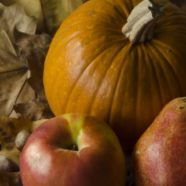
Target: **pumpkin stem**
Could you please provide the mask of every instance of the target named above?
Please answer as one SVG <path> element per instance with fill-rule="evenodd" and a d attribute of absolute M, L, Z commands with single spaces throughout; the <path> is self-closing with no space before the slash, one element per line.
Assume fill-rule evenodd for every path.
<path fill-rule="evenodd" d="M 144 0 L 141 2 L 136 6 L 134 8 L 131 12 L 127 19 L 127 23 L 122 27 L 122 33 L 133 43 L 150 41 L 153 37 L 154 29 L 156 22 L 161 15 L 163 15 L 164 8 L 165 7 L 157 3 L 155 3 L 155 0 Z"/>

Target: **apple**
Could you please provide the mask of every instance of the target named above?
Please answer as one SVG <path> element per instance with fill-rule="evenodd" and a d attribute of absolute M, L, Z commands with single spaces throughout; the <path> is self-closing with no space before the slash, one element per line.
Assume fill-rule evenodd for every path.
<path fill-rule="evenodd" d="M 120 144 L 117 137 L 110 127 L 105 123 L 93 117 L 79 114 L 67 114 L 55 117 L 46 121 L 29 136 L 24 146 L 20 156 L 20 169 L 22 181 L 24 186 L 123 186 L 125 183 L 125 158 Z"/>

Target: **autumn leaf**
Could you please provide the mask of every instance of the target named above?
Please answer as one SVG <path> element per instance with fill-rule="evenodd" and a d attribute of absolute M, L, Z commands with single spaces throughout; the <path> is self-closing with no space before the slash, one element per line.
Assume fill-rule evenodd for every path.
<path fill-rule="evenodd" d="M 31 76 L 28 80 L 28 83 L 34 91 L 35 93 L 35 97 L 36 98 L 25 101 L 22 100 L 25 95 L 25 91 L 21 94 L 14 107 L 15 111 L 19 113 L 23 116 L 32 120 L 38 120 L 42 118 L 46 118 L 51 117 L 53 116 L 50 110 L 44 93 L 43 80 L 43 68 L 45 56 L 49 46 L 50 40 L 50 39 L 49 35 L 45 34 L 37 35 L 38 34 L 33 35 L 18 33 L 16 35 L 16 45 L 19 54 L 22 58 L 27 59 L 28 65 L 29 71 L 30 69 Z"/>
<path fill-rule="evenodd" d="M 34 34 L 36 30 L 37 25 L 34 19 L 26 15 L 24 9 L 20 6 L 16 4 L 14 4 L 10 6 L 4 6 L 1 2 L 0 4 L 0 15 L 1 13 L 0 22 L 0 30 L 5 30 L 5 31 L 8 35 L 9 36 L 11 41 L 14 41 L 14 31 L 15 29 L 23 33 Z"/>
<path fill-rule="evenodd" d="M 44 60 L 50 41 L 50 36 L 46 34 L 36 34 L 36 23 L 30 18 L 25 14 L 24 10 L 17 5 L 12 5 L 8 7 L 0 4 L 2 8 L 3 15 L 0 20 L 3 23 L 0 27 L 0 85 L 0 100 L 1 106 L 0 111 L 0 115 L 11 116 L 9 117 L 20 116 L 24 116 L 34 120 L 43 118 L 51 116 L 51 112 L 49 116 L 48 114 L 50 109 L 49 109 L 44 93 L 42 81 Z M 25 112 L 25 105 L 28 106 L 28 110 L 29 111 Z M 11 10 L 11 13 L 7 13 Z"/>
<path fill-rule="evenodd" d="M 87 0 L 41 0 L 42 6 L 42 10 L 44 15 L 44 19 L 46 26 L 47 31 L 50 33 L 54 33 L 60 25 L 64 19 L 68 16 L 78 7 L 86 1 Z"/>
<path fill-rule="evenodd" d="M 42 32 L 53 34 L 55 33 L 57 29 L 65 18 L 73 12 L 76 8 L 88 0 L 32 0 L 32 3 L 28 3 L 28 1 L 24 0 L 0 0 L 4 5 L 11 5 L 16 3 L 16 4 L 21 6 L 30 17 L 33 17 L 36 22 L 37 26 L 37 31 Z"/>
<path fill-rule="evenodd" d="M 19 132 L 20 131 L 24 129 L 28 129 L 31 130 L 32 128 L 32 123 L 29 119 L 21 118 L 10 118 L 5 116 L 1 116 L 0 119 L 0 149 L 3 150 L 12 150 L 15 146 L 15 139 L 17 135 Z"/>
<path fill-rule="evenodd" d="M 17 51 L 22 58 L 27 60 L 29 69 L 31 72 L 31 76 L 29 80 L 30 83 L 33 88 L 38 94 L 43 94 L 39 96 L 43 96 L 44 92 L 40 90 L 43 90 L 43 69 L 45 57 L 49 46 L 50 42 L 51 39 L 49 35 L 45 34 L 38 35 L 38 34 L 33 35 L 20 33 L 21 32 L 17 32 L 16 34 L 15 32 L 16 38 L 15 36 L 16 40 L 15 46 L 16 44 Z"/>
<path fill-rule="evenodd" d="M 18 97 L 20 92 L 24 85 L 26 80 L 29 78 L 29 71 L 27 65 L 23 61 L 19 60 L 19 57 L 17 56 L 13 46 L 10 41 L 8 36 L 4 30 L 0 30 L 0 42 L 1 40 L 0 49 L 0 105 L 1 103 L 0 111 L 0 115 L 10 115 L 13 109 L 15 103 Z"/>

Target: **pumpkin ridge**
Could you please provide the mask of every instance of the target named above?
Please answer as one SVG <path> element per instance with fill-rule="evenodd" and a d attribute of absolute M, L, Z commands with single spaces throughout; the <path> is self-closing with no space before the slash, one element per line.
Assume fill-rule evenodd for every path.
<path fill-rule="evenodd" d="M 166 55 L 160 51 L 158 47 L 157 48 L 155 44 L 154 47 L 158 53 L 158 55 L 162 56 L 164 58 L 165 62 L 165 64 L 167 64 L 170 68 L 172 72 L 173 75 L 174 73 L 174 78 L 177 83 L 178 81 L 177 86 L 179 86 L 179 91 L 177 92 L 183 92 L 183 91 L 180 85 L 181 85 L 181 82 L 179 78 L 178 79 L 179 75 L 178 74 L 180 73 L 175 70 L 178 68 L 175 68 L 174 64 L 170 62 L 170 61 Z M 169 82 L 168 79 L 170 78 L 166 77 L 166 81 Z M 169 87 L 173 86 L 170 84 L 173 82 L 170 82 L 170 83 Z M 167 68 L 161 67 L 162 69 L 166 69 Z M 163 74 L 167 75 L 166 73 Z M 171 51 L 174 52 L 174 50 Z M 174 55 L 176 55 L 175 52 Z M 178 57 L 179 56 L 175 57 L 178 58 Z"/>
<path fill-rule="evenodd" d="M 161 65 L 158 63 L 156 63 L 162 60 L 159 57 L 159 55 L 160 51 L 156 51 L 156 48 L 154 44 L 153 44 L 149 46 L 148 50 L 152 52 L 151 53 L 152 56 L 149 55 L 149 59 L 151 60 L 151 64 L 152 68 L 150 69 L 152 69 L 154 73 L 153 78 L 155 84 L 152 84 L 157 87 L 156 90 L 157 93 L 158 91 L 159 102 L 159 106 L 163 106 L 163 99 L 162 95 L 163 93 L 161 91 L 164 87 L 159 86 L 162 84 L 160 83 L 162 79 L 160 80 L 158 73 L 158 69 L 159 69 Z M 158 113 L 156 112 L 155 111 L 154 116 Z M 162 70 L 162 67 L 161 68 Z"/>
<path fill-rule="evenodd" d="M 175 32 L 178 28 L 179 30 L 179 35 L 181 30 L 182 31 L 185 30 L 185 25 L 184 23 L 186 18 L 186 14 L 184 12 L 180 12 L 180 11 L 176 13 L 172 13 L 171 15 L 166 16 L 166 15 L 157 21 L 157 24 L 158 32 L 166 33 L 164 32 L 170 31 L 170 27 L 172 29 L 175 29 Z M 175 17 L 177 17 L 176 21 L 175 22 Z M 180 29 L 177 27 L 182 27 L 183 29 L 180 28 Z M 161 26 L 162 25 L 164 26 Z"/>
<path fill-rule="evenodd" d="M 120 53 L 124 46 L 122 45 L 116 52 L 115 56 L 114 54 L 113 56 L 110 60 L 110 64 L 108 68 L 106 70 L 103 76 L 102 77 L 102 78 L 98 85 L 99 88 L 97 89 L 96 90 L 94 94 L 92 99 L 92 103 L 89 104 L 89 106 L 88 113 L 92 113 L 91 109 L 94 107 L 92 106 L 94 102 L 93 101 L 95 98 L 100 89 L 105 77 L 106 76 L 108 71 L 109 71 L 111 67 L 114 62 L 114 60 L 112 59 L 116 58 L 117 58 L 117 57 Z M 108 113 L 106 117 L 107 119 L 108 117 Z"/>
<path fill-rule="evenodd" d="M 134 53 L 134 45 L 130 44 L 126 52 L 125 50 L 125 55 L 123 61 L 125 61 L 125 62 L 120 70 L 120 74 L 117 81 L 116 88 L 114 95 L 112 107 L 111 114 L 109 118 L 109 123 L 111 123 L 110 125 L 118 135 L 122 142 L 122 144 L 125 140 L 129 142 L 124 148 L 128 149 L 127 148 L 127 145 L 129 145 L 130 146 L 133 142 L 131 138 L 129 136 L 121 134 L 121 131 L 125 131 L 125 134 L 131 133 L 132 132 L 136 137 L 136 131 L 141 126 L 138 126 L 138 128 L 134 128 L 138 125 L 140 125 L 140 122 L 136 123 L 135 121 L 136 121 L 135 115 L 137 115 L 134 110 L 137 100 L 137 96 L 133 96 L 135 94 L 137 94 L 137 91 L 133 91 L 131 92 L 131 89 L 135 89 L 136 82 L 133 82 L 133 78 L 134 79 L 135 79 L 134 74 L 132 76 L 132 73 L 127 71 L 126 68 L 132 62 L 133 62 L 135 66 L 136 61 L 135 60 L 131 60 L 131 56 L 137 57 Z M 126 91 L 122 89 L 121 92 L 125 92 L 125 94 L 128 90 L 128 87 L 126 87 L 130 84 L 130 90 L 129 92 L 134 94 L 131 97 L 136 99 L 135 100 L 135 104 L 132 102 L 131 108 L 127 102 L 129 101 L 130 103 L 131 99 L 126 101 L 126 97 L 122 95 L 122 99 L 120 99 L 121 97 L 120 89 L 123 85 L 123 79 L 128 85 L 124 84 Z M 133 110 L 133 114 L 126 115 L 127 112 L 132 109 Z M 128 125 L 130 122 L 132 126 L 128 127 Z M 118 109 L 119 106 L 119 110 L 115 111 L 114 110 Z M 131 83 L 132 81 L 132 85 L 129 83 Z M 118 100 L 118 96 L 120 97 Z M 131 69 L 131 67 L 128 68 Z M 137 69 L 132 69 L 135 70 Z"/>
<path fill-rule="evenodd" d="M 97 65 L 99 65 L 99 60 L 95 60 L 100 57 L 100 53 L 102 55 L 108 50 L 112 47 L 114 46 L 112 44 L 110 47 L 106 46 L 105 45 L 104 50 L 102 49 L 98 54 L 97 53 L 95 57 L 94 55 L 94 58 L 89 61 L 91 62 L 87 63 L 87 64 L 78 76 L 76 80 L 75 82 L 74 80 L 72 87 L 70 91 L 70 93 L 66 99 L 66 102 L 67 104 L 63 104 L 65 105 L 64 111 L 67 112 L 68 109 L 68 103 L 70 103 L 70 101 L 69 101 L 71 96 L 72 96 L 75 89 L 76 85 L 78 85 L 78 81 L 81 80 L 83 74 L 86 72 L 87 68 L 89 68 L 89 66 L 95 63 L 95 61 L 97 61 Z M 97 68 L 95 67 L 94 67 L 95 69 Z"/>
<path fill-rule="evenodd" d="M 123 20 L 124 16 L 127 17 L 127 16 L 129 13 L 129 12 L 125 7 L 125 10 L 121 9 L 123 10 L 118 9 L 121 7 L 115 6 L 114 9 L 116 13 L 117 11 L 118 16 L 122 18 Z M 125 11 L 126 11 L 126 12 L 125 13 Z"/>
<path fill-rule="evenodd" d="M 91 59 L 89 63 L 87 61 L 87 63 L 83 68 L 83 69 L 79 75 L 78 75 L 76 79 L 73 83 L 73 85 L 72 85 L 70 90 L 70 94 L 68 94 L 68 96 L 65 101 L 65 102 L 64 106 L 65 104 L 64 112 L 68 111 L 67 110 L 68 104 L 66 103 L 68 103 L 73 92 L 77 84 L 77 83 L 80 79 L 82 75 L 92 63 L 94 63 L 96 58 L 99 57 L 100 54 L 102 54 L 102 50 L 97 54 L 95 55 L 93 59 Z M 104 50 L 106 50 L 109 48 L 106 46 L 105 45 Z M 97 42 L 96 40 L 95 42 Z"/>
<path fill-rule="evenodd" d="M 126 65 L 126 62 L 125 63 L 121 63 L 120 73 L 119 74 L 116 82 L 114 86 L 115 88 L 115 90 L 112 97 L 112 101 L 111 106 L 109 110 L 110 115 L 109 116 L 108 121 L 111 126 L 112 126 L 111 123 L 115 124 L 112 122 L 112 118 L 116 117 L 115 116 L 115 112 L 113 111 L 116 103 L 117 98 L 116 98 L 118 94 L 119 93 L 117 93 L 119 89 L 118 87 L 120 87 L 120 81 L 122 78 L 122 73 L 123 75 L 122 71 L 125 69 Z M 125 60 L 128 56 L 130 52 L 131 49 L 132 51 L 132 45 L 130 44 L 127 49 L 126 47 L 124 48 L 122 48 L 126 50 L 125 56 L 124 56 L 122 61 L 125 61 Z M 119 116 L 119 113 L 118 114 Z"/>
<path fill-rule="evenodd" d="M 151 69 L 153 74 L 151 77 L 152 77 L 151 81 L 153 81 L 153 87 L 156 87 L 155 90 L 152 91 L 151 95 L 153 94 L 153 91 L 156 91 L 156 94 L 154 94 L 158 97 L 153 99 L 156 100 L 158 99 L 158 102 L 152 104 L 152 106 L 156 106 L 157 107 L 152 107 L 151 109 L 153 113 L 154 117 L 158 114 L 159 110 L 164 104 L 163 100 L 165 100 L 165 98 L 163 98 L 164 90 L 162 93 L 162 89 L 163 91 L 165 87 L 159 85 L 162 85 L 161 81 L 165 79 L 161 77 L 158 75 L 161 68 L 161 74 L 163 73 L 164 74 L 163 68 L 161 64 L 162 63 L 158 63 L 163 60 L 162 59 L 159 54 L 160 54 L 160 51 L 157 51 L 154 44 L 153 44 L 149 46 L 147 50 L 148 50 L 150 54 L 148 55 L 149 57 L 150 62 L 148 63 L 151 65 Z M 154 95 L 152 96 L 153 98 L 154 96 Z M 152 99 L 151 101 L 153 102 Z M 157 110 L 158 107 L 158 112 Z M 166 79 L 165 80 L 166 82 Z"/>
<path fill-rule="evenodd" d="M 84 35 L 84 33 L 95 31 L 95 28 L 87 28 L 78 32 L 76 31 L 77 34 L 76 35 L 74 34 L 72 38 L 71 36 L 72 40 L 75 36 L 76 37 L 81 34 Z M 100 26 L 103 30 L 104 28 L 104 32 L 109 30 L 113 32 L 113 31 L 117 33 L 117 34 L 121 32 L 119 31 L 115 28 L 107 27 Z M 62 32 L 59 34 L 63 36 L 60 36 L 66 39 L 65 40 L 69 41 L 71 40 L 67 39 L 69 37 L 65 37 L 61 34 L 66 34 L 67 32 L 67 35 L 70 29 L 67 30 Z M 75 25 L 71 24 L 73 25 L 69 26 L 69 28 L 71 27 L 75 27 L 73 26 L 76 25 L 77 24 L 73 24 Z M 96 30 L 100 29 L 97 24 L 96 29 Z M 79 25 L 82 21 L 78 24 L 77 25 Z M 87 24 L 85 22 L 82 23 Z"/>
<path fill-rule="evenodd" d="M 113 85 L 113 90 L 115 90 L 111 97 L 110 105 L 111 105 L 109 108 L 108 116 L 107 116 L 109 124 L 110 126 L 112 122 L 109 121 L 113 120 L 111 118 L 113 117 L 112 114 L 113 113 L 115 112 L 112 112 L 113 108 L 114 100 L 115 95 L 116 97 L 116 92 L 117 88 L 116 88 L 118 85 L 118 81 L 120 77 L 122 69 L 123 68 L 120 68 L 119 73 L 117 74 L 119 74 L 114 86 Z M 124 58 L 121 62 L 121 65 L 120 66 L 124 68 L 125 64 L 124 66 L 122 62 L 123 61 L 125 60 L 125 56 Z M 120 52 L 121 52 L 123 48 L 122 48 Z"/>
<path fill-rule="evenodd" d="M 113 9 L 116 13 L 117 11 L 118 16 L 120 16 L 122 18 L 128 18 L 126 17 L 130 14 L 129 10 L 132 9 L 133 6 L 131 6 L 131 3 L 129 3 L 127 4 L 126 2 L 125 6 L 118 5 L 117 6 L 115 2 L 113 3 L 114 2 L 110 3 L 111 5 L 112 7 L 113 5 Z M 122 7 L 122 10 L 118 9 Z M 131 8 L 128 8 L 129 5 Z"/>
<path fill-rule="evenodd" d="M 114 1 L 112 0 L 108 0 L 104 3 L 112 7 L 113 11 L 118 13 L 119 16 L 124 17 L 125 16 L 126 17 L 129 13 L 128 8 L 126 8 L 126 3 L 125 6 L 125 12 L 122 8 L 122 11 L 123 12 L 119 11 L 118 6 L 119 8 L 118 4 L 117 6 L 118 2 L 116 3 L 115 1 L 117 0 Z M 121 13 L 124 12 L 125 15 L 123 15 L 123 13 Z M 97 2 L 99 3 L 100 0 Z"/>
<path fill-rule="evenodd" d="M 61 34 L 63 33 L 60 33 L 60 35 L 62 39 L 60 42 L 63 43 L 64 46 L 64 43 L 68 43 L 72 41 L 77 37 L 81 35 L 85 35 L 83 34 L 86 33 L 88 30 L 90 33 L 90 29 L 92 33 L 92 29 L 88 28 L 87 29 L 82 31 L 82 30 L 78 32 L 76 30 L 75 34 L 73 34 L 72 38 L 71 35 L 69 35 L 65 37 Z M 57 46 L 59 47 L 60 50 L 61 46 L 62 45 L 58 45 L 53 47 L 55 50 L 58 49 Z M 98 42 L 98 40 L 94 40 L 94 38 L 91 43 L 92 44 L 94 42 Z M 68 30 L 66 33 L 68 34 Z M 116 40 L 115 40 L 116 42 L 118 41 Z M 58 38 L 59 40 L 59 35 Z M 114 28 L 113 30 L 115 30 Z"/>
<path fill-rule="evenodd" d="M 100 82 L 98 86 L 99 87 L 94 94 L 93 99 L 92 99 L 93 101 L 99 91 L 103 82 L 103 81 L 105 78 L 105 77 L 113 64 L 116 60 L 118 55 L 121 53 L 123 48 L 125 48 L 125 44 L 122 44 L 122 45 L 117 51 L 115 55 L 114 54 L 112 59 L 110 59 L 110 65 L 105 72 L 104 76 L 103 76 L 101 81 Z M 92 113 L 91 109 L 95 108 L 94 107 L 93 105 L 95 103 L 92 103 L 91 105 L 90 103 L 89 111 L 90 109 L 89 113 Z M 110 106 L 107 115 L 106 113 L 106 117 L 108 120 L 109 121 L 109 119 L 108 119 L 110 114 L 110 110 L 112 106 Z M 111 96 L 109 105 L 112 105 L 112 98 L 114 95 L 114 94 L 113 92 L 112 96 Z M 120 63 L 121 63 L 121 67 L 123 63 L 122 64 L 122 60 Z M 113 91 L 114 93 L 114 89 L 116 88 L 113 88 Z M 114 87 L 116 86 L 112 86 Z"/>
<path fill-rule="evenodd" d="M 133 122 L 134 128 L 135 130 L 139 130 L 139 129 L 141 126 L 141 122 L 140 118 L 142 118 L 145 116 L 141 116 L 141 112 L 140 111 L 143 100 L 143 90 L 141 86 L 142 84 L 141 85 L 142 80 L 141 80 L 143 76 L 144 72 L 141 70 L 145 68 L 145 72 L 147 68 L 148 70 L 147 64 L 146 64 L 149 60 L 149 56 L 147 55 L 146 48 L 143 44 L 139 44 L 140 46 L 141 47 L 137 47 L 137 56 L 136 56 L 138 63 L 137 78 L 137 82 L 136 95 L 135 104 L 136 106 L 134 107 L 135 111 L 135 117 L 134 115 L 135 121 Z M 147 72 L 144 74 L 148 76 L 148 73 Z M 143 59 L 145 60 L 140 60 Z M 138 120 L 140 121 L 137 121 Z"/>
<path fill-rule="evenodd" d="M 133 48 L 133 52 L 135 53 L 134 58 L 135 56 L 135 60 L 132 61 L 135 61 L 135 66 L 134 71 L 135 69 L 135 76 L 133 73 L 133 78 L 137 80 L 136 82 L 136 91 L 133 92 L 134 105 L 136 105 L 136 106 L 132 108 L 134 109 L 133 116 L 135 120 L 133 123 L 133 130 L 138 130 L 138 126 L 136 125 L 138 125 L 137 118 L 139 118 L 141 117 L 138 117 L 139 105 L 141 104 L 138 98 L 138 93 L 140 89 L 139 77 L 141 72 L 141 68 L 139 68 L 143 66 L 144 65 L 140 62 L 139 58 L 140 59 L 139 57 L 142 53 L 140 48 L 137 45 L 136 48 Z M 135 86 L 135 85 L 134 85 L 133 90 Z M 144 57 L 143 54 L 142 57 Z M 139 123 L 140 125 L 140 122 Z"/>
<path fill-rule="evenodd" d="M 145 102 L 145 107 L 143 108 L 146 114 L 142 115 L 141 114 L 141 109 L 143 106 L 144 98 L 145 100 L 147 99 L 143 97 L 144 93 L 144 91 L 147 95 L 152 102 L 152 98 L 151 98 L 153 94 L 149 93 L 152 91 L 150 86 L 149 88 L 148 86 L 148 95 L 146 91 L 143 90 L 146 88 L 141 86 L 144 84 L 141 82 L 145 82 L 150 80 L 151 82 L 152 80 L 148 73 L 152 73 L 147 71 L 149 70 L 149 65 L 152 69 L 151 59 L 150 55 L 148 55 L 147 49 L 148 44 L 139 44 L 140 46 L 139 48 L 137 45 L 136 50 L 135 56 L 136 62 L 136 66 L 133 68 L 136 69 L 135 74 L 135 78 L 131 82 L 136 81 L 136 88 L 132 88 L 134 89 L 134 94 L 133 98 L 135 98 L 134 101 L 132 109 L 134 109 L 132 121 L 133 125 L 133 130 L 136 135 L 136 138 L 140 137 L 139 136 L 139 131 L 140 131 L 142 127 L 141 124 L 143 123 L 142 121 L 146 121 L 149 119 L 147 115 L 148 115 L 147 112 L 152 109 L 153 104 L 147 104 L 149 103 Z M 145 128 L 147 124 L 146 122 L 145 122 L 143 127 Z M 131 72 L 131 76 L 130 79 L 134 76 Z M 135 52 L 135 50 L 133 47 L 133 52 Z M 146 112 L 145 110 L 146 108 Z"/>
<path fill-rule="evenodd" d="M 175 69 L 175 68 L 174 64 L 170 62 L 169 58 L 164 54 L 166 53 L 162 53 L 160 50 L 161 46 L 160 48 L 155 45 L 153 45 L 154 48 L 158 54 L 157 56 L 159 57 L 159 56 L 163 57 L 161 58 L 164 59 L 164 65 L 166 66 L 162 66 L 162 63 L 159 63 L 159 68 L 161 67 L 163 75 L 167 85 L 169 85 L 168 88 L 169 86 L 169 90 L 173 90 L 171 89 L 172 85 L 171 83 L 173 82 L 170 82 L 168 77 L 166 77 L 167 75 L 167 73 L 165 73 L 164 69 L 167 69 L 168 65 L 172 73 L 170 74 L 173 74 L 173 79 L 174 77 L 175 82 L 178 82 L 177 87 L 178 85 L 178 92 L 183 92 L 181 87 L 180 85 L 181 83 L 179 79 L 177 78 L 179 77 L 178 73 Z M 173 98 L 176 96 L 172 95 L 171 97 Z M 156 61 L 160 61 L 162 60 L 158 60 Z M 161 87 L 160 90 L 162 90 Z M 160 94 L 163 95 L 163 93 Z M 160 80 L 159 81 L 160 83 Z"/>
<path fill-rule="evenodd" d="M 174 34 L 176 34 L 176 31 L 179 30 L 178 36 L 180 37 L 180 34 L 184 34 L 183 35 L 185 34 L 185 30 L 186 30 L 184 26 L 185 24 L 182 26 L 176 27 L 176 25 L 172 26 L 173 23 L 171 21 L 171 19 L 169 20 L 165 19 L 167 20 L 167 22 L 171 22 L 170 25 L 166 25 L 166 22 L 165 20 L 159 23 L 162 25 L 163 24 L 165 25 L 161 28 L 158 28 L 158 32 L 164 33 L 168 32 L 166 33 L 169 34 L 169 31 L 171 35 L 174 31 Z M 172 15 L 173 18 L 172 19 L 175 17 L 176 16 L 173 17 Z M 180 17 L 177 18 L 180 19 Z"/>

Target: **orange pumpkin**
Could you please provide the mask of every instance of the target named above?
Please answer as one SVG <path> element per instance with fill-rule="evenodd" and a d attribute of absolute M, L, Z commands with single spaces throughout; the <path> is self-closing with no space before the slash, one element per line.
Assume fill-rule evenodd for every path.
<path fill-rule="evenodd" d="M 131 42 L 126 35 L 122 33 L 122 27 L 127 23 L 127 19 L 131 11 L 140 0 L 90 0 L 81 6 L 68 17 L 62 24 L 53 39 L 46 58 L 44 69 L 44 85 L 47 98 L 52 111 L 57 115 L 73 112 L 84 113 L 96 116 L 106 121 L 111 126 L 118 136 L 125 150 L 132 148 L 138 138 L 148 126 L 166 103 L 172 99 L 179 96 L 186 96 L 186 15 L 171 3 L 165 3 L 160 7 L 163 7 L 163 15 L 159 16 L 153 27 L 153 37 L 148 40 L 138 39 L 137 42 Z M 141 17 L 136 15 L 138 19 Z"/>

